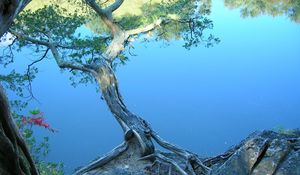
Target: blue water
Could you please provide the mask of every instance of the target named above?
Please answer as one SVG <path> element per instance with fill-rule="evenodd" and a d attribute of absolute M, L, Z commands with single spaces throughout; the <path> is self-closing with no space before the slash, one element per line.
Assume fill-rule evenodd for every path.
<path fill-rule="evenodd" d="M 267 129 L 273 129 L 279 126 L 290 128 L 300 127 L 300 25 L 290 21 L 286 16 L 277 17 L 263 16 L 252 18 L 241 18 L 239 10 L 230 10 L 224 7 L 223 2 L 215 0 L 213 4 L 211 19 L 215 22 L 213 33 L 221 39 L 221 43 L 210 49 L 202 47 L 194 48 L 188 51 L 181 47 L 183 43 L 179 41 L 173 42 L 166 48 L 163 43 L 150 43 L 146 46 L 136 41 L 134 53 L 139 56 L 131 57 L 126 66 L 119 67 L 117 71 L 121 92 L 129 109 L 141 116 L 151 123 L 153 128 L 165 139 L 201 155 L 215 155 L 224 151 L 230 146 L 236 144 L 253 131 Z M 61 72 L 53 60 L 47 60 L 39 64 L 40 72 L 33 84 L 34 93 L 41 103 L 32 102 L 28 109 L 37 108 L 42 110 L 50 124 L 60 132 L 51 135 L 51 150 L 48 160 L 64 162 L 67 174 L 75 168 L 107 152 L 122 142 L 123 138 L 121 129 L 108 110 L 104 101 L 100 99 L 100 94 L 96 92 L 95 85 L 83 85 L 73 88 L 70 84 L 68 71 Z M 16 67 L 24 69 L 24 65 L 20 64 Z M 40 134 L 49 133 L 41 129 Z"/>

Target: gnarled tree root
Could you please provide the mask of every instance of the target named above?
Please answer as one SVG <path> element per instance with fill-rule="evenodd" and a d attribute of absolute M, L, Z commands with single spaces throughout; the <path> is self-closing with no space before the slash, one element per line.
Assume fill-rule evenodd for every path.
<path fill-rule="evenodd" d="M 75 174 L 83 174 L 87 172 L 91 171 L 100 167 L 106 164 L 110 161 L 116 158 L 121 154 L 127 150 L 128 148 L 128 144 L 125 142 L 124 142 L 109 152 L 107 154 L 92 162 L 83 168 L 77 171 Z"/>
<path fill-rule="evenodd" d="M 152 131 L 151 134 L 152 138 L 161 146 L 166 149 L 176 154 L 177 155 L 182 157 L 186 161 L 185 164 L 185 171 L 186 169 L 189 173 L 187 174 L 207 174 L 210 172 L 210 168 L 204 165 L 197 155 L 188 151 L 185 150 L 162 139 L 156 132 Z"/>
<path fill-rule="evenodd" d="M 37 169 L 27 147 L 14 122 L 11 115 L 8 101 L 1 85 L 0 86 L 0 174 L 3 175 L 7 174 L 12 175 L 26 174 L 27 175 L 35 175 L 39 174 Z"/>
<path fill-rule="evenodd" d="M 118 169 L 122 169 L 123 172 L 126 168 L 130 169 L 128 174 L 154 174 L 158 175 L 162 174 L 177 175 L 196 175 L 209 174 L 210 170 L 207 166 L 205 166 L 196 154 L 190 152 L 180 148 L 162 139 L 157 133 L 150 129 L 149 134 L 149 138 L 154 140 L 162 147 L 171 152 L 168 153 L 156 150 L 152 153 L 142 157 L 140 145 L 139 140 L 134 136 L 130 139 L 125 141 L 120 145 L 107 154 L 100 158 L 92 162 L 86 166 L 75 172 L 76 175 L 91 174 L 111 174 L 122 173 Z M 136 172 L 133 170 L 136 169 Z"/>

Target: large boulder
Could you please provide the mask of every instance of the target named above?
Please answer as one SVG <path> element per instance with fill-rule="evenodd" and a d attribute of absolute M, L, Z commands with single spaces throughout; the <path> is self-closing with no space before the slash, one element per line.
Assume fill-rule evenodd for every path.
<path fill-rule="evenodd" d="M 246 139 L 240 143 L 240 144 L 223 155 L 212 158 L 205 162 L 212 168 L 212 175 L 244 175 L 248 174 L 255 175 L 300 175 L 300 134 L 299 130 L 295 130 L 288 133 L 279 133 L 271 131 L 256 132 L 252 134 Z"/>

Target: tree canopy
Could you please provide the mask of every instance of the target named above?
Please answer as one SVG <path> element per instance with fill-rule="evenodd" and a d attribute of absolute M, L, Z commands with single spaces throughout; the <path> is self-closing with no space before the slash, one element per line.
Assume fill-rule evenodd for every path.
<path fill-rule="evenodd" d="M 55 59 L 59 66 L 63 61 L 69 65 L 61 65 L 61 68 L 72 65 L 70 68 L 74 76 L 79 76 L 81 83 L 93 82 L 94 78 L 82 71 L 78 71 L 79 65 L 85 65 L 100 61 L 103 57 L 103 53 L 107 52 L 113 40 L 113 35 L 108 27 L 93 9 L 89 8 L 86 3 L 79 1 L 74 1 L 70 2 L 55 0 L 50 2 L 37 0 L 31 2 L 25 10 L 18 16 L 10 30 L 17 38 L 10 47 L 16 49 L 9 49 L 2 58 L 2 63 L 7 63 L 12 60 L 11 56 L 15 51 L 19 51 L 23 48 L 29 48 L 33 51 L 41 54 L 41 58 L 35 59 L 41 61 L 45 57 L 49 56 L 47 51 L 51 50 L 48 43 L 53 43 L 52 54 L 54 50 L 58 53 Z M 211 1 L 203 1 L 201 5 L 197 4 L 197 0 L 192 2 L 187 0 L 183 1 L 174 0 L 170 1 L 162 1 L 158 0 L 152 1 L 126 1 L 117 9 L 112 13 L 114 22 L 123 30 L 127 32 L 127 37 L 124 41 L 123 45 L 124 49 L 114 56 L 110 63 L 114 69 L 120 63 L 124 64 L 127 59 L 129 50 L 135 47 L 130 43 L 140 37 L 147 41 L 152 40 L 163 40 L 169 42 L 173 40 L 183 40 L 185 48 L 189 49 L 200 44 L 210 47 L 219 42 L 219 39 L 210 34 L 208 30 L 213 27 L 213 22 L 206 17 L 210 12 L 210 5 Z M 83 25 L 90 29 L 92 34 L 88 37 L 76 31 Z M 107 7 L 114 1 L 99 1 L 102 7 Z M 33 63 L 27 70 L 32 72 L 38 72 Z M 70 77 L 73 85 L 77 84 L 74 77 Z M 68 4 L 72 8 L 66 8 Z M 84 70 L 82 66 L 79 70 Z M 181 11 L 181 13 L 176 12 Z"/>
<path fill-rule="evenodd" d="M 266 14 L 267 15 L 276 16 L 287 15 L 291 20 L 295 22 L 300 23 L 300 1 L 298 0 L 251 0 L 253 1 L 245 0 L 225 0 L 225 5 L 230 8 L 240 8 L 241 10 L 241 15 L 244 17 L 255 17 L 257 16 Z"/>

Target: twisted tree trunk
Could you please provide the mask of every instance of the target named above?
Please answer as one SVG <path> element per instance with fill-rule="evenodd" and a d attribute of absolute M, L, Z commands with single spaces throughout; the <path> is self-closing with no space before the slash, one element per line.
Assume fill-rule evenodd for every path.
<path fill-rule="evenodd" d="M 126 162 L 128 157 L 130 157 L 127 161 L 133 161 L 137 163 L 139 160 L 144 161 L 143 166 L 144 169 L 155 168 L 150 171 L 156 171 L 157 167 L 155 165 L 158 161 L 160 165 L 167 164 L 168 174 L 179 174 L 184 175 L 193 174 L 205 174 L 211 170 L 201 162 L 197 155 L 176 146 L 162 139 L 150 126 L 145 120 L 129 111 L 124 103 L 119 90 L 117 80 L 113 70 L 108 62 L 104 61 L 93 74 L 100 86 L 102 94 L 110 110 L 124 131 L 124 142 L 113 150 L 99 159 L 80 169 L 74 174 L 96 174 L 97 169 L 102 168 L 112 162 L 120 160 L 122 162 Z M 164 154 L 154 148 L 153 140 L 154 141 L 164 148 L 172 152 L 175 157 Z M 139 171 L 144 171 L 143 169 L 139 169 Z"/>
<path fill-rule="evenodd" d="M 12 23 L 14 19 L 23 9 L 31 0 L 1 0 L 0 3 L 0 37 L 6 32 Z"/>
<path fill-rule="evenodd" d="M 123 0 L 117 0 L 110 6 L 104 9 L 103 9 L 93 0 L 86 0 L 86 3 L 95 10 L 95 11 L 110 30 L 112 35 L 112 40 L 107 49 L 102 55 L 103 58 L 97 66 L 88 71 L 90 73 L 95 77 L 101 89 L 102 94 L 110 110 L 123 129 L 124 133 L 124 142 L 109 153 L 77 171 L 76 174 L 95 174 L 95 170 L 98 168 L 104 167 L 105 165 L 118 160 L 125 162 L 124 166 L 136 166 L 139 160 L 145 161 L 144 165 L 148 165 L 150 162 L 154 164 L 143 168 L 144 169 L 152 169 L 157 162 L 162 162 L 158 164 L 168 164 L 168 174 L 180 174 L 184 175 L 193 174 L 191 175 L 207 173 L 210 169 L 205 166 L 202 163 L 196 155 L 178 147 L 160 138 L 157 133 L 153 130 L 147 122 L 138 116 L 129 111 L 123 101 L 119 91 L 117 79 L 111 66 L 111 64 L 125 48 L 125 44 L 130 36 L 139 34 L 151 31 L 164 22 L 168 22 L 161 19 L 147 26 L 128 31 L 124 30 L 113 20 L 112 15 L 113 9 L 117 9 L 122 4 Z M 175 157 L 165 155 L 154 149 L 153 141 L 157 142 L 159 145 L 175 154 Z M 178 158 L 184 161 L 183 165 L 179 165 Z M 58 56 L 52 55 L 58 60 L 63 60 Z M 132 164 L 126 164 L 126 161 L 136 162 Z M 129 160 L 128 157 L 132 157 Z M 82 65 L 84 67 L 88 66 Z"/>
<path fill-rule="evenodd" d="M 100 68 L 97 74 L 96 78 L 101 88 L 102 94 L 110 110 L 117 120 L 121 126 L 124 132 L 125 141 L 127 141 L 133 137 L 136 137 L 140 145 L 142 151 L 142 155 L 148 155 L 154 153 L 154 148 L 153 144 L 151 140 L 151 136 L 150 129 L 146 121 L 129 111 L 124 103 L 119 91 L 118 87 L 118 83 L 115 75 L 113 71 L 108 64 L 103 64 Z"/>
<path fill-rule="evenodd" d="M 0 175 L 24 175 L 22 174 L 30 175 L 37 175 L 38 173 L 33 160 L 25 143 L 14 123 L 11 117 L 8 102 L 3 90 L 0 85 Z"/>
<path fill-rule="evenodd" d="M 24 175 L 22 174 L 30 175 L 35 175 L 39 174 L 34 164 L 34 162 L 24 141 L 14 123 L 11 117 L 10 112 L 8 101 L 3 90 L 2 86 L 0 84 L 0 175 Z M 13 20 L 17 15 L 31 0 L 0 0 L 0 38 L 7 31 L 11 24 Z"/>

